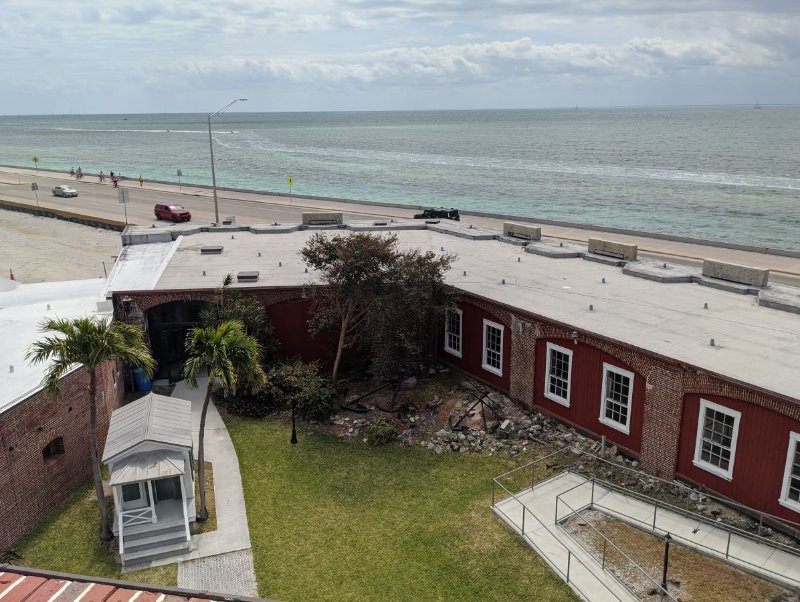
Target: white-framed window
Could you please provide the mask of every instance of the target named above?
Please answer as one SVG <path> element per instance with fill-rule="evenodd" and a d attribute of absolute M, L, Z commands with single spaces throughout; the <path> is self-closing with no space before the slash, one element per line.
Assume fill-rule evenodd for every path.
<path fill-rule="evenodd" d="M 779 503 L 795 511 L 800 512 L 800 433 L 792 432 L 790 434 L 786 460 L 784 478 L 781 495 Z"/>
<path fill-rule="evenodd" d="M 447 311 L 445 319 L 445 331 L 444 350 L 458 357 L 462 357 L 462 320 L 463 312 L 459 308 Z"/>
<path fill-rule="evenodd" d="M 600 422 L 625 433 L 630 434 L 630 420 L 631 416 L 634 376 L 632 372 L 620 368 L 604 362 L 603 367 L 603 380 L 601 401 Z"/>
<path fill-rule="evenodd" d="M 482 368 L 499 376 L 502 376 L 503 346 L 503 342 L 504 326 L 500 324 L 484 319 L 483 322 L 483 355 Z"/>
<path fill-rule="evenodd" d="M 740 417 L 742 413 L 701 398 L 698 420 L 695 455 L 693 461 L 694 465 L 727 480 L 732 480 Z"/>
<path fill-rule="evenodd" d="M 570 390 L 572 359 L 572 350 L 547 342 L 547 355 L 545 385 L 544 396 L 551 400 L 568 407 L 570 402 Z"/>

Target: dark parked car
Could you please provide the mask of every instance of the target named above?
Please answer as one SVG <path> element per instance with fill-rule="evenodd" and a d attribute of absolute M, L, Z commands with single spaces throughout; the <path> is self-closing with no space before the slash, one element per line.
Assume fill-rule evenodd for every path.
<path fill-rule="evenodd" d="M 460 221 L 459 210 L 452 208 L 444 208 L 441 207 L 437 208 L 432 208 L 426 209 L 421 213 L 414 215 L 414 219 L 449 219 L 457 221 Z"/>
<path fill-rule="evenodd" d="M 176 223 L 179 222 L 188 222 L 191 218 L 190 212 L 183 207 L 179 205 L 156 204 L 154 208 L 154 213 L 157 220 L 169 220 Z"/>

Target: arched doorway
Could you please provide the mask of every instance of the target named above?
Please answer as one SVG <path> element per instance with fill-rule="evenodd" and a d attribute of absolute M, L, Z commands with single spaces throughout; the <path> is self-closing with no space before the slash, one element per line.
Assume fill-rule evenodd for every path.
<path fill-rule="evenodd" d="M 206 303 L 202 301 L 176 301 L 154 307 L 147 311 L 148 331 L 152 353 L 157 365 L 155 377 L 168 379 L 171 383 L 182 379 L 183 366 L 185 359 L 185 340 L 188 330 L 200 324 L 200 313 Z"/>

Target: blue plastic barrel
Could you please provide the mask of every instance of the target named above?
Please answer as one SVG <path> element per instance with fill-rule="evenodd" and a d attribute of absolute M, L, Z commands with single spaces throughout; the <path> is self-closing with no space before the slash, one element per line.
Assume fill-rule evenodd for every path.
<path fill-rule="evenodd" d="M 136 391 L 146 392 L 150 391 L 152 387 L 152 380 L 145 376 L 143 369 L 144 368 L 138 367 L 133 370 Z"/>

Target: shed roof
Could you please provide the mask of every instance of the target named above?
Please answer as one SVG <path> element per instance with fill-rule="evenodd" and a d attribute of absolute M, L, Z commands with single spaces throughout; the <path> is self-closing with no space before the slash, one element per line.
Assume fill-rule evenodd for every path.
<path fill-rule="evenodd" d="M 153 442 L 185 447 L 191 449 L 192 441 L 191 401 L 149 393 L 143 397 L 113 412 L 102 461 L 106 463 L 144 442 Z"/>
<path fill-rule="evenodd" d="M 171 450 L 158 450 L 132 454 L 115 463 L 113 469 L 110 480 L 111 485 L 120 485 L 164 478 L 180 475 L 185 472 L 183 452 Z"/>

